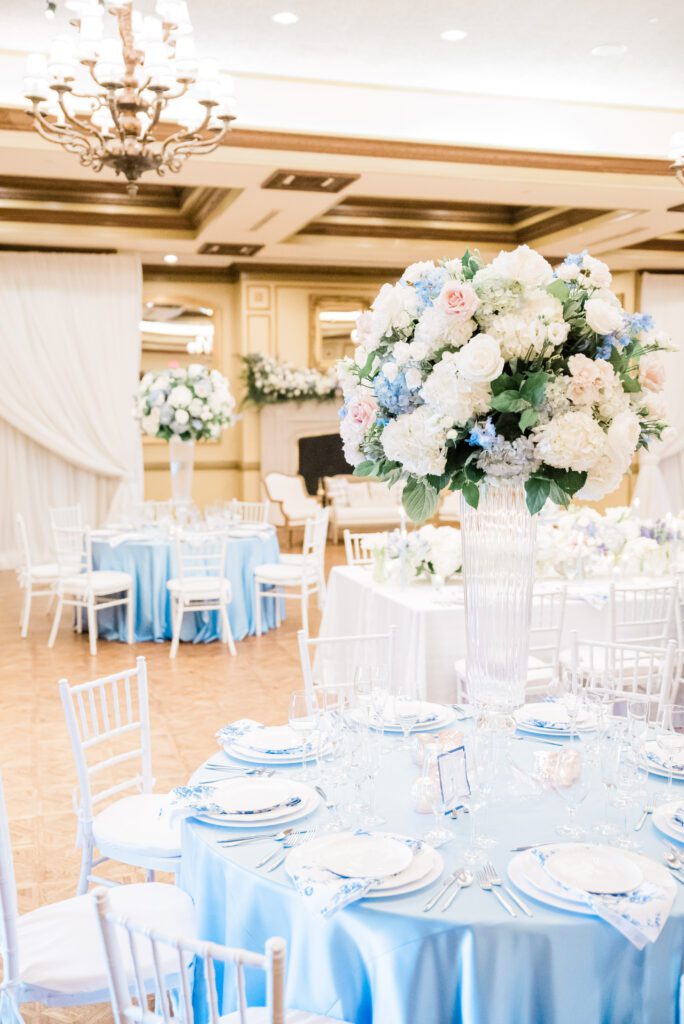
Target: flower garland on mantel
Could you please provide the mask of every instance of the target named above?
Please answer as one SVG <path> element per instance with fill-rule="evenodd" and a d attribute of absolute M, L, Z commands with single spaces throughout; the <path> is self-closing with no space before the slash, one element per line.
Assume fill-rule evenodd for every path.
<path fill-rule="evenodd" d="M 257 353 L 253 353 L 242 357 L 244 366 L 242 376 L 246 386 L 246 394 L 242 404 L 263 405 L 290 402 L 299 402 L 311 400 L 320 401 L 335 399 L 340 393 L 335 368 L 325 373 L 314 369 L 293 367 L 290 363 Z"/>

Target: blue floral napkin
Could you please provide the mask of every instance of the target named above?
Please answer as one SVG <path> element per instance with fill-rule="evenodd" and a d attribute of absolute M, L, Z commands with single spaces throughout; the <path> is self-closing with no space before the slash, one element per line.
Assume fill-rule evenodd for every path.
<path fill-rule="evenodd" d="M 671 769 L 673 773 L 679 773 L 684 772 L 684 764 L 673 761 L 671 765 L 658 755 L 655 751 L 646 749 L 646 759 L 664 771 L 669 772 Z"/>
<path fill-rule="evenodd" d="M 672 816 L 672 822 L 679 828 L 684 830 L 684 808 L 680 807 L 676 808 Z"/>
<path fill-rule="evenodd" d="M 342 877 L 327 869 L 305 861 L 299 869 L 288 871 L 296 889 L 306 899 L 309 909 L 314 913 L 319 913 L 326 919 L 351 903 L 363 898 L 377 883 L 379 879 L 363 877 Z M 415 852 L 422 848 L 421 841 L 393 834 L 391 838 L 403 843 Z M 354 835 L 370 835 L 365 830 L 356 830 Z"/>
<path fill-rule="evenodd" d="M 182 817 L 191 817 L 198 813 L 204 813 L 214 815 L 225 815 L 225 811 L 221 806 L 212 801 L 211 797 L 215 791 L 215 787 L 210 784 L 199 784 L 192 786 L 178 786 L 171 791 L 169 804 L 160 810 L 160 815 L 167 815 L 172 821 Z"/>
<path fill-rule="evenodd" d="M 559 895 L 566 895 L 589 906 L 598 917 L 615 928 L 639 950 L 644 949 L 647 944 L 656 941 L 669 915 L 674 897 L 656 884 L 645 881 L 635 890 L 616 896 L 598 895 L 564 885 L 548 875 L 549 879 Z M 543 869 L 549 854 L 547 850 L 535 848 L 530 851 Z"/>
<path fill-rule="evenodd" d="M 222 747 L 230 746 L 252 731 L 264 728 L 263 724 L 257 721 L 246 718 L 236 721 L 219 729 L 215 735 Z M 311 743 L 304 743 L 299 745 L 285 748 L 275 748 L 266 750 L 260 749 L 254 749 L 254 754 L 263 753 L 273 755 L 302 755 L 311 753 L 314 748 Z"/>

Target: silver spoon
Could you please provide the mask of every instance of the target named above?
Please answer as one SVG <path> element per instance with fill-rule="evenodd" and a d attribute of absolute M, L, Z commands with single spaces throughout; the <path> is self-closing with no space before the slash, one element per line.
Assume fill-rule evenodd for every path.
<path fill-rule="evenodd" d="M 453 901 L 461 890 L 471 885 L 474 880 L 474 875 L 466 869 L 462 869 L 458 876 L 457 875 L 456 885 L 440 910 L 443 912 L 449 908 Z"/>

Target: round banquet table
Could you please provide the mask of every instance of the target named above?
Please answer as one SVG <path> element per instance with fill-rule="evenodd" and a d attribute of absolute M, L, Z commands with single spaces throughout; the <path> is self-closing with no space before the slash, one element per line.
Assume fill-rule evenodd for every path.
<path fill-rule="evenodd" d="M 171 640 L 172 632 L 170 597 L 166 583 L 177 574 L 173 542 L 154 535 L 131 534 L 130 540 L 112 533 L 115 539 L 112 545 L 111 538 L 93 539 L 93 569 L 125 571 L 133 576 L 135 591 L 135 642 Z M 257 535 L 228 538 L 226 555 L 225 574 L 232 586 L 232 600 L 228 607 L 228 615 L 234 639 L 239 640 L 255 632 L 254 590 L 253 573 L 256 565 L 279 561 L 279 547 L 275 529 Z M 181 640 L 201 643 L 216 640 L 221 636 L 218 612 L 188 612 L 183 616 Z M 126 614 L 124 606 L 104 610 L 97 615 L 99 636 L 104 639 L 126 641 Z M 264 631 L 275 626 L 274 602 L 269 600 L 262 605 L 262 627 Z"/>
<path fill-rule="evenodd" d="M 326 919 L 310 910 L 292 886 L 283 866 L 271 874 L 254 866 L 274 846 L 267 842 L 226 849 L 216 841 L 240 832 L 187 819 L 183 823 L 182 885 L 195 901 L 199 937 L 261 952 L 268 936 L 284 936 L 288 946 L 286 1004 L 358 1024 L 632 1024 L 678 1024 L 684 1020 L 684 886 L 678 886 L 671 914 L 657 940 L 640 951 L 615 929 L 597 918 L 557 910 L 524 895 L 534 916 L 510 918 L 492 895 L 481 891 L 476 883 L 459 894 L 447 912 L 440 912 L 442 900 L 427 914 L 422 909 L 442 880 L 421 891 L 390 898 L 361 900 Z M 496 804 L 489 813 L 497 847 L 483 852 L 504 879 L 512 847 L 555 840 L 555 827 L 567 813 L 558 795 L 550 793 Z M 411 810 L 409 790 L 419 771 L 393 737 L 378 780 L 377 805 L 388 820 L 383 828 L 419 838 L 432 826 L 433 818 Z M 468 818 L 462 815 L 452 825 L 455 839 L 442 848 L 445 875 L 463 864 L 462 854 L 467 840 Z M 649 819 L 639 835 L 642 851 L 661 861 L 664 841 Z M 599 781 L 579 812 L 579 822 L 589 824 L 603 817 L 603 800 Z M 519 766 L 531 769 L 534 750 L 547 749 L 533 740 L 509 744 Z M 236 1004 L 231 972 L 225 972 L 222 1013 L 232 1012 Z M 263 978 L 248 976 L 249 1003 L 264 1005 Z M 329 814 L 321 804 L 305 825 L 324 825 Z M 650 795 L 658 799 L 667 783 L 651 776 Z M 218 774 L 198 769 L 192 781 L 217 781 Z M 684 801 L 684 783 L 674 784 Z"/>

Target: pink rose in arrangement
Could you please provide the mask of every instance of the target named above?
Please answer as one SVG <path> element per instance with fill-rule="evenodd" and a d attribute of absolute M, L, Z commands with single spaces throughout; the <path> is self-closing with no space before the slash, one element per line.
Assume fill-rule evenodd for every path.
<path fill-rule="evenodd" d="M 639 383 L 643 389 L 655 392 L 659 392 L 663 390 L 665 382 L 665 371 L 662 359 L 658 352 L 651 352 L 644 355 L 639 362 Z"/>
<path fill-rule="evenodd" d="M 376 400 L 370 393 L 353 396 L 347 407 L 347 418 L 357 426 L 360 431 L 365 432 L 371 426 L 375 419 L 378 409 L 378 404 Z"/>
<path fill-rule="evenodd" d="M 443 286 L 436 304 L 449 316 L 459 321 L 470 319 L 480 304 L 480 300 L 471 284 L 454 281 L 449 281 Z"/>

